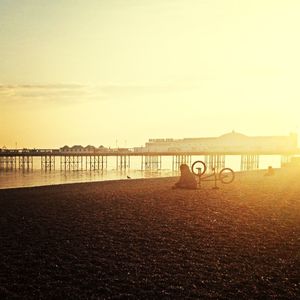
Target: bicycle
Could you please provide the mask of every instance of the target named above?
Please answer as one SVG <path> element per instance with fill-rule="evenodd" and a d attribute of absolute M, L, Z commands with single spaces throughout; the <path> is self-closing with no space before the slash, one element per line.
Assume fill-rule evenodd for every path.
<path fill-rule="evenodd" d="M 219 180 L 220 181 L 224 184 L 229 184 L 233 182 L 235 178 L 235 174 L 233 170 L 230 168 L 223 168 L 218 174 L 215 167 L 212 168 L 213 173 L 205 176 L 203 177 L 207 169 L 207 168 L 206 164 L 202 161 L 198 160 L 200 161 L 195 161 L 192 165 L 191 170 L 192 168 L 192 172 L 196 177 L 197 175 L 199 179 L 198 184 L 200 189 L 201 187 L 201 181 L 214 181 L 215 183 L 213 189 L 220 189 L 217 185 L 217 181 Z M 208 179 L 212 177 L 215 177 L 212 179 Z"/>

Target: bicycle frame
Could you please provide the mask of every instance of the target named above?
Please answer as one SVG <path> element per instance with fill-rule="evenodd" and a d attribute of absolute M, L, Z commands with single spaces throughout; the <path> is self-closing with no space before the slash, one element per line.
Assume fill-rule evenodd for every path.
<path fill-rule="evenodd" d="M 202 173 L 201 175 L 201 170 L 199 171 L 198 169 L 198 173 L 200 174 L 197 175 L 199 179 L 198 184 L 200 188 L 201 186 L 201 181 L 214 181 L 215 183 L 214 187 L 212 188 L 215 189 L 219 189 L 219 187 L 217 185 L 217 180 L 218 182 L 217 176 L 217 172 L 216 174 L 215 168 L 212 168 L 213 173 L 205 176 L 204 177 Z M 214 177 L 214 179 L 207 179 L 211 177 Z"/>
<path fill-rule="evenodd" d="M 227 184 L 231 183 L 234 179 L 235 175 L 233 170 L 229 168 L 225 168 L 221 169 L 219 173 L 216 172 L 216 168 L 212 168 L 213 173 L 205 176 L 203 176 L 205 173 L 207 169 L 206 164 L 202 161 L 197 161 L 192 164 L 192 172 L 194 175 L 198 177 L 198 184 L 200 188 L 201 186 L 201 181 L 214 181 L 214 185 L 213 189 L 218 189 L 217 182 L 218 180 L 222 182 L 223 184 Z M 202 165 L 203 168 L 203 172 L 201 167 L 195 168 L 196 163 Z M 212 177 L 215 177 L 212 179 L 208 179 Z M 198 172 L 194 171 L 196 169 Z"/>

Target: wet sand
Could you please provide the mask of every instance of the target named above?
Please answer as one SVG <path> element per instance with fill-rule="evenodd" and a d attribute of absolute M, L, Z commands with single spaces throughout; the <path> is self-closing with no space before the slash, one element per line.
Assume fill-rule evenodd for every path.
<path fill-rule="evenodd" d="M 207 298 L 230 299 L 276 298 L 295 299 L 300 297 L 300 170 L 278 170 L 273 177 L 264 177 L 262 171 L 238 175 L 233 184 L 220 186 L 220 190 L 212 190 L 210 182 L 203 184 L 201 190 L 171 190 L 177 178 L 129 180 L 4 190 L 0 190 L 0 299 L 24 298 L 111 299 L 160 299 Z"/>

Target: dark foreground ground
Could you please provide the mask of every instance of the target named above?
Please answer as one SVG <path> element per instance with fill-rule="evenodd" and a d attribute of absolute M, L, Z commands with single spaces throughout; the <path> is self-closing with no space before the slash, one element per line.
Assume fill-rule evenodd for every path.
<path fill-rule="evenodd" d="M 259 298 L 300 299 L 300 172 L 278 171 L 274 177 L 263 177 L 261 173 L 240 175 L 233 184 L 224 186 L 219 190 L 213 190 L 205 183 L 202 190 L 170 190 L 176 179 L 135 180 L 79 184 L 0 191 L 0 299 L 28 298 L 67 299 L 136 299 L 176 299 L 193 298 L 248 299 Z"/>

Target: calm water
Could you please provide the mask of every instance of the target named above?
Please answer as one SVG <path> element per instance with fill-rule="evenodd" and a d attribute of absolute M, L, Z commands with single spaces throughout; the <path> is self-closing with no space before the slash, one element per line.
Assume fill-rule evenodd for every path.
<path fill-rule="evenodd" d="M 15 187 L 23 187 L 49 185 L 66 183 L 85 182 L 110 180 L 125 179 L 129 176 L 134 179 L 139 178 L 164 177 L 173 176 L 178 176 L 178 173 L 172 171 L 172 158 L 166 157 L 162 159 L 162 170 L 154 171 L 140 171 L 141 162 L 140 158 L 134 158 L 131 159 L 131 168 L 124 171 L 116 170 L 116 160 L 113 158 L 109 158 L 108 163 L 107 170 L 85 171 L 62 171 L 58 170 L 45 172 L 40 169 L 40 160 L 37 158 L 34 159 L 34 171 L 26 171 L 18 170 L 10 171 L 0 170 L 0 189 Z M 280 167 L 280 156 L 260 156 L 260 169 L 267 169 L 267 167 L 271 165 L 275 168 Z M 225 166 L 231 168 L 235 171 L 240 171 L 240 156 L 226 156 Z M 196 157 L 192 157 L 192 162 L 199 160 L 204 160 L 204 158 L 200 156 Z M 59 159 L 57 159 L 56 166 L 59 170 Z"/>

